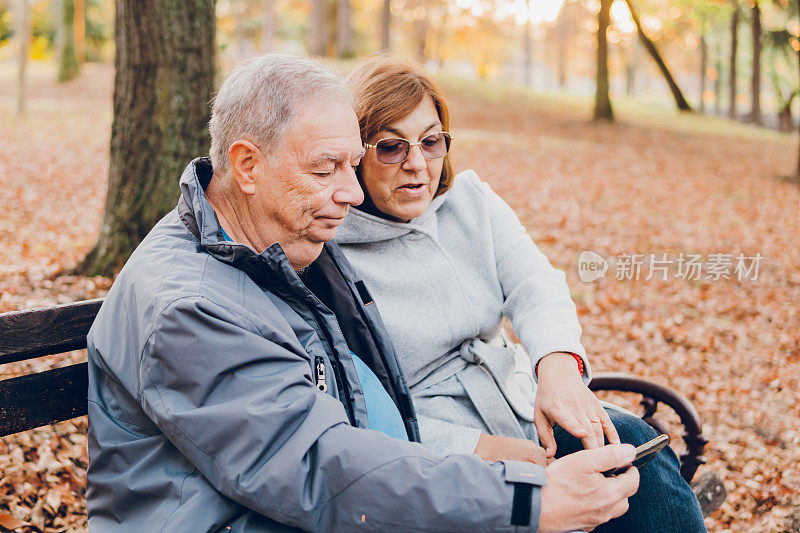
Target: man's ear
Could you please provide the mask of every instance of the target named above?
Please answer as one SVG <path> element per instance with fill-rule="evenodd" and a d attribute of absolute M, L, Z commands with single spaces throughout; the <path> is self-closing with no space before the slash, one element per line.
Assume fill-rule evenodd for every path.
<path fill-rule="evenodd" d="M 250 142 L 245 140 L 238 140 L 230 146 L 228 153 L 231 165 L 232 176 L 240 190 L 247 195 L 251 195 L 255 193 L 256 189 L 256 180 L 260 166 L 264 165 L 264 157 L 259 148 Z"/>

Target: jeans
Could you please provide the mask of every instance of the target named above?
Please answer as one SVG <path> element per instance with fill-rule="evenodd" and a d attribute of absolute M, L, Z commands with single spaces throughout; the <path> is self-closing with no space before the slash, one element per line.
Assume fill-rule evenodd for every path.
<path fill-rule="evenodd" d="M 594 531 L 599 533 L 614 532 L 636 533 L 663 532 L 677 532 L 686 533 L 706 531 L 699 503 L 687 482 L 681 476 L 679 459 L 668 445 L 648 464 L 640 469 L 640 484 L 637 493 L 629 499 L 629 510 L 623 515 L 597 527 Z M 637 446 L 657 436 L 657 432 L 649 425 L 637 417 L 612 409 L 606 409 L 622 441 Z M 556 458 L 584 449 L 581 441 L 558 426 L 554 426 L 554 434 L 557 445 Z"/>

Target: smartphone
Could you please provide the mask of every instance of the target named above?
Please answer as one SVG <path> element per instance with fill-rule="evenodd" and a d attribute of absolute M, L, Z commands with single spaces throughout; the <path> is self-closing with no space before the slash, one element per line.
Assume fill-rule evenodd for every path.
<path fill-rule="evenodd" d="M 669 443 L 670 439 L 668 435 L 662 434 L 636 448 L 636 455 L 631 465 L 627 465 L 607 471 L 602 473 L 607 477 L 615 476 L 626 472 L 632 465 L 637 468 L 641 468 L 650 462 L 655 456 L 659 452 Z"/>

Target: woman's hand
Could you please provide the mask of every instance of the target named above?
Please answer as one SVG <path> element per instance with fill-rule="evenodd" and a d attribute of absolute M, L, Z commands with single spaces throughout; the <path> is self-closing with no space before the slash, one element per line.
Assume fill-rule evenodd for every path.
<path fill-rule="evenodd" d="M 557 424 L 571 434 L 580 439 L 586 449 L 598 448 L 604 445 L 604 434 L 611 444 L 619 444 L 620 440 L 618 434 L 605 410 L 598 399 L 583 382 L 577 368 L 576 362 L 572 354 L 558 352 L 549 354 L 540 360 L 538 366 L 538 387 L 535 399 L 534 423 L 548 458 L 555 457 L 556 445 L 552 427 Z"/>
<path fill-rule="evenodd" d="M 529 440 L 509 437 L 497 436 L 482 433 L 478 440 L 474 453 L 483 459 L 491 462 L 503 460 L 515 460 L 535 463 L 543 467 L 547 467 L 547 461 L 544 449 L 535 443 Z"/>

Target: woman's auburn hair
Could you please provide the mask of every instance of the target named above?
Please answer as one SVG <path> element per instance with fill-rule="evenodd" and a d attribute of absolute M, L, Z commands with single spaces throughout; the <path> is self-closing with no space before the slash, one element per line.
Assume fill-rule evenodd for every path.
<path fill-rule="evenodd" d="M 359 124 L 362 142 L 366 143 L 376 134 L 382 130 L 405 118 L 417 108 L 426 96 L 431 97 L 444 131 L 449 131 L 449 112 L 443 93 L 427 73 L 406 60 L 385 54 L 380 54 L 360 66 L 350 75 L 348 83 L 355 99 L 355 109 Z M 442 172 L 437 190 L 434 197 L 446 192 L 452 184 L 454 175 L 449 153 L 444 158 Z M 357 172 L 360 180 L 361 164 Z"/>

